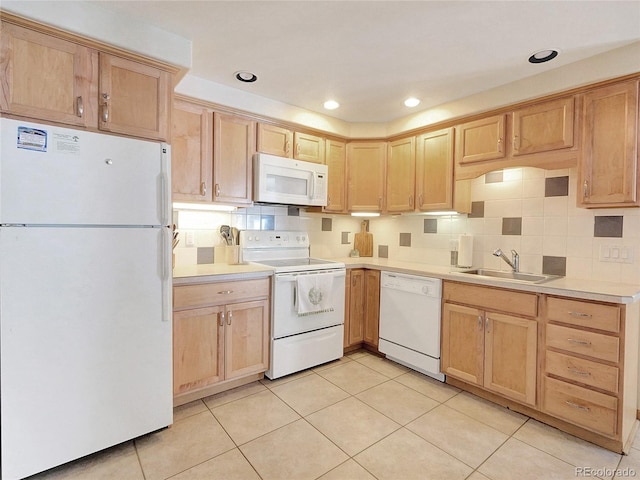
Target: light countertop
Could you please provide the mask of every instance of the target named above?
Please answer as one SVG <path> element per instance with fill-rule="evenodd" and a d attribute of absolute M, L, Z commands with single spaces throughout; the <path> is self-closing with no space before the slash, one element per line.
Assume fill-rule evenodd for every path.
<path fill-rule="evenodd" d="M 349 268 L 365 268 L 439 278 L 445 280 L 458 281 L 473 284 L 498 287 L 531 292 L 565 296 L 596 301 L 627 304 L 640 301 L 640 285 L 562 277 L 537 284 L 517 282 L 507 279 L 480 277 L 460 273 L 463 269 L 447 266 L 442 266 L 372 257 L 345 257 L 330 259 L 342 262 Z M 229 265 L 222 263 L 178 266 L 173 269 L 173 284 L 178 285 L 268 277 L 274 273 L 273 268 L 255 263 L 244 263 L 236 265 Z"/>

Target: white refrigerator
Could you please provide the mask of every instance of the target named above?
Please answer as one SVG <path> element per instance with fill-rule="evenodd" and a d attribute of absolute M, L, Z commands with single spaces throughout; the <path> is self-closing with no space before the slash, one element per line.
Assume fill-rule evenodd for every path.
<path fill-rule="evenodd" d="M 0 118 L 0 378 L 2 479 L 8 480 L 25 477 L 172 424 L 171 255 L 169 145 Z"/>

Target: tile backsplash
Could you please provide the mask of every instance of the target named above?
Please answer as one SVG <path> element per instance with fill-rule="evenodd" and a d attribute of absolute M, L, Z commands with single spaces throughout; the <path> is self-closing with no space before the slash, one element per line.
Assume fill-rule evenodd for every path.
<path fill-rule="evenodd" d="M 513 249 L 520 253 L 520 271 L 536 273 L 565 274 L 570 277 L 640 284 L 640 209 L 585 209 L 576 207 L 577 169 L 547 171 L 528 167 L 492 172 L 472 180 L 472 213 L 468 215 L 433 216 L 413 214 L 373 218 L 368 222 L 374 241 L 374 255 L 392 259 L 447 266 L 456 258 L 458 236 L 465 234 L 473 236 L 473 266 L 506 270 L 509 266 L 491 253 L 498 247 L 508 254 Z M 308 213 L 301 209 L 283 206 L 255 206 L 228 213 L 174 210 L 174 220 L 180 232 L 180 243 L 175 251 L 177 264 L 210 263 L 211 259 L 215 260 L 215 247 L 223 244 L 218 231 L 220 225 L 225 224 L 241 229 L 271 229 L 308 231 L 311 243 L 311 256 L 328 258 L 347 256 L 353 247 L 354 235 L 360 231 L 362 219 L 349 216 Z"/>

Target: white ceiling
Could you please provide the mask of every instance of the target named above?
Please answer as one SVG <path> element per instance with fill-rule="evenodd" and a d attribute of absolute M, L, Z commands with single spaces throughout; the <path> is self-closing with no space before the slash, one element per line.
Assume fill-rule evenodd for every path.
<path fill-rule="evenodd" d="M 193 64 L 190 74 L 224 85 L 351 122 L 386 122 L 457 99 L 584 59 L 640 40 L 640 1 L 238 1 L 101 1 L 96 3 L 189 39 L 193 46 Z M 549 63 L 533 65 L 526 60 L 534 52 L 548 48 L 560 49 L 560 55 Z M 249 70 L 258 76 L 258 82 L 243 85 L 233 77 L 237 70 Z M 423 100 L 418 107 L 409 110 L 402 102 L 411 95 Z M 330 113 L 321 105 L 329 98 L 337 100 L 342 106 Z"/>

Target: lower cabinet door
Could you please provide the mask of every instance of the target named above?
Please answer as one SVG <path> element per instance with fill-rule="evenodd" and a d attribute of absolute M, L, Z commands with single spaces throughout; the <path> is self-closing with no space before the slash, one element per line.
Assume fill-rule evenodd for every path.
<path fill-rule="evenodd" d="M 483 378 L 484 333 L 483 317 L 480 311 L 476 309 L 453 304 L 445 303 L 443 307 L 442 324 L 442 341 L 441 364 L 442 372 L 464 381 L 482 386 Z"/>
<path fill-rule="evenodd" d="M 173 314 L 173 361 L 174 395 L 208 386 L 223 380 L 223 356 L 224 346 L 222 342 L 224 329 L 220 324 L 223 319 L 224 310 L 222 306 L 210 307 L 180 311 Z"/>
<path fill-rule="evenodd" d="M 537 321 L 490 312 L 485 313 L 485 356 L 484 387 L 505 396 L 530 405 L 536 405 L 536 377 Z"/>
<path fill-rule="evenodd" d="M 263 372 L 268 369 L 269 357 L 269 304 L 268 300 L 256 301 L 226 305 L 225 336 L 225 380 L 250 374 Z"/>

